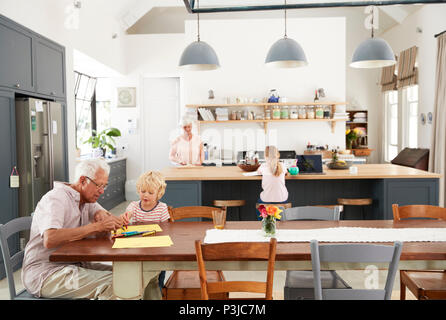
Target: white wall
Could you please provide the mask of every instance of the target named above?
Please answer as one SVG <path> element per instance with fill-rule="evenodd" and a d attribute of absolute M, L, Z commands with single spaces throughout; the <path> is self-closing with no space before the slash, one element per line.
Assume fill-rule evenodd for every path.
<path fill-rule="evenodd" d="M 435 83 L 437 52 L 437 40 L 434 35 L 446 30 L 446 5 L 425 5 L 422 9 L 407 17 L 401 25 L 393 28 L 384 34 L 383 38 L 387 40 L 396 54 L 413 46 L 418 46 L 418 58 L 417 56 L 419 75 L 419 114 L 424 113 L 433 112 L 435 96 Z M 418 145 L 422 148 L 431 148 L 432 124 L 422 125 L 420 120 L 418 123 Z M 422 29 L 422 34 L 416 31 L 417 26 Z"/>
<path fill-rule="evenodd" d="M 290 101 L 313 101 L 315 88 L 324 87 L 328 101 L 345 101 L 346 83 L 345 20 L 342 16 L 333 18 L 308 18 L 288 20 L 288 36 L 299 42 L 305 51 L 309 63 L 309 67 L 294 69 L 269 69 L 264 64 L 264 60 L 271 45 L 283 36 L 283 19 L 253 20 L 208 20 L 200 22 L 201 40 L 209 43 L 216 51 L 222 67 L 217 71 L 193 72 L 183 71 L 178 68 L 178 63 L 181 53 L 187 45 L 196 39 L 196 21 L 186 21 L 186 35 L 165 34 L 161 35 L 133 35 L 126 37 L 128 78 L 129 83 L 135 83 L 143 75 L 178 75 L 183 78 L 184 88 L 183 104 L 206 103 L 209 89 L 214 89 L 215 101 L 223 103 L 224 97 L 251 97 L 261 99 L 267 96 L 269 89 L 275 88 Z M 337 123 L 334 135 L 328 122 L 305 124 L 296 123 L 282 124 L 269 124 L 269 130 L 276 133 L 275 138 L 279 148 L 303 152 L 307 143 L 328 144 L 332 147 L 345 147 L 344 135 L 345 123 Z M 204 138 L 210 133 L 205 130 L 217 131 L 222 137 L 224 130 L 232 129 L 236 130 L 257 129 L 261 133 L 259 143 L 263 149 L 264 128 L 256 124 L 236 124 L 216 125 L 202 125 L 201 133 Z M 141 139 L 140 136 L 125 136 L 128 141 Z M 129 150 L 129 159 L 137 154 L 137 150 Z M 122 118 L 117 122 L 117 126 L 122 125 L 126 119 Z M 160 116 L 171 116 L 164 113 L 160 109 Z M 235 138 L 232 146 L 236 148 Z M 302 32 L 302 30 L 311 30 L 311 32 Z M 141 100 L 137 108 L 141 108 Z"/>

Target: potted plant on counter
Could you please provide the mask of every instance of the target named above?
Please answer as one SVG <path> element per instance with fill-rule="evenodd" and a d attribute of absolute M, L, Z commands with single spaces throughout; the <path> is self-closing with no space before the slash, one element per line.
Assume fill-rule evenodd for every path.
<path fill-rule="evenodd" d="M 115 128 L 108 128 L 98 133 L 96 130 L 92 130 L 93 135 L 87 140 L 83 144 L 90 143 L 94 149 L 98 148 L 102 150 L 102 155 L 105 157 L 107 147 L 111 150 L 115 150 L 116 146 L 116 141 L 115 143 L 114 137 L 120 137 L 121 133 L 119 129 Z"/>

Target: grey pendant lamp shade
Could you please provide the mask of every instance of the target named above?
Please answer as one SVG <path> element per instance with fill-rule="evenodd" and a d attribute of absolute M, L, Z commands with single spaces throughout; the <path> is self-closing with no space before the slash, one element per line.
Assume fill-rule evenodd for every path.
<path fill-rule="evenodd" d="M 268 66 L 280 68 L 291 68 L 305 66 L 308 64 L 305 54 L 302 48 L 295 40 L 288 38 L 284 38 L 275 42 L 270 49 L 265 60 L 265 64 Z"/>
<path fill-rule="evenodd" d="M 277 41 L 272 45 L 266 57 L 265 61 L 265 65 L 277 68 L 292 68 L 304 66 L 308 64 L 305 54 L 301 46 L 294 40 L 287 37 L 287 19 L 286 4 L 286 0 L 285 0 L 284 19 L 284 23 L 285 31 L 284 38 Z"/>
<path fill-rule="evenodd" d="M 392 65 L 396 63 L 395 57 L 391 47 L 386 41 L 380 38 L 371 38 L 364 41 L 358 46 L 353 55 L 352 60 L 350 66 L 356 68 L 377 68 L 384 67 Z"/>
<path fill-rule="evenodd" d="M 180 59 L 179 66 L 185 68 L 189 70 L 213 70 L 219 68 L 220 66 L 218 58 L 215 52 L 212 47 L 205 42 L 201 41 L 195 41 L 187 46 L 183 52 Z"/>
<path fill-rule="evenodd" d="M 372 13 L 371 30 L 371 38 L 364 41 L 358 46 L 353 55 L 351 60 L 350 66 L 354 68 L 379 68 L 383 67 L 390 66 L 396 63 L 395 56 L 392 49 L 388 43 L 384 39 L 378 38 L 374 38 L 374 26 L 373 21 L 374 13 Z"/>
<path fill-rule="evenodd" d="M 197 71 L 212 70 L 219 68 L 220 64 L 217 56 L 215 52 L 212 47 L 205 42 L 200 41 L 200 24 L 199 13 L 197 13 L 197 40 L 186 47 L 180 59 L 179 66 L 185 69 Z M 196 2 L 199 9 L 199 0 Z"/>

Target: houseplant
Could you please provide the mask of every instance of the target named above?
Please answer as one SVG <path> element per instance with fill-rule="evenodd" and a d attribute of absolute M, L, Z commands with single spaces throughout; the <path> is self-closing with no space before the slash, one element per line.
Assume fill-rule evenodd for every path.
<path fill-rule="evenodd" d="M 115 142 L 114 137 L 120 137 L 121 133 L 119 129 L 115 128 L 108 128 L 98 133 L 96 130 L 92 130 L 92 135 L 89 139 L 84 142 L 84 144 L 89 143 L 92 145 L 92 148 L 100 148 L 102 151 L 103 156 L 105 156 L 107 147 L 111 150 L 115 150 Z"/>
<path fill-rule="evenodd" d="M 276 220 L 280 220 L 281 218 L 280 214 L 282 210 L 275 206 L 269 205 L 265 207 L 264 205 L 259 205 L 258 209 L 260 213 L 260 217 L 262 217 L 262 229 L 263 231 L 265 236 L 270 237 L 275 235 L 276 231 Z"/>

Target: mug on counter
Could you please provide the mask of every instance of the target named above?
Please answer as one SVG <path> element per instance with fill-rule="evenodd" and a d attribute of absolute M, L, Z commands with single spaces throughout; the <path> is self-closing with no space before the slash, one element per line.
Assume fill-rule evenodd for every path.
<path fill-rule="evenodd" d="M 299 172 L 299 168 L 296 166 L 292 166 L 288 168 L 288 173 L 289 171 L 290 175 L 297 175 Z"/>

